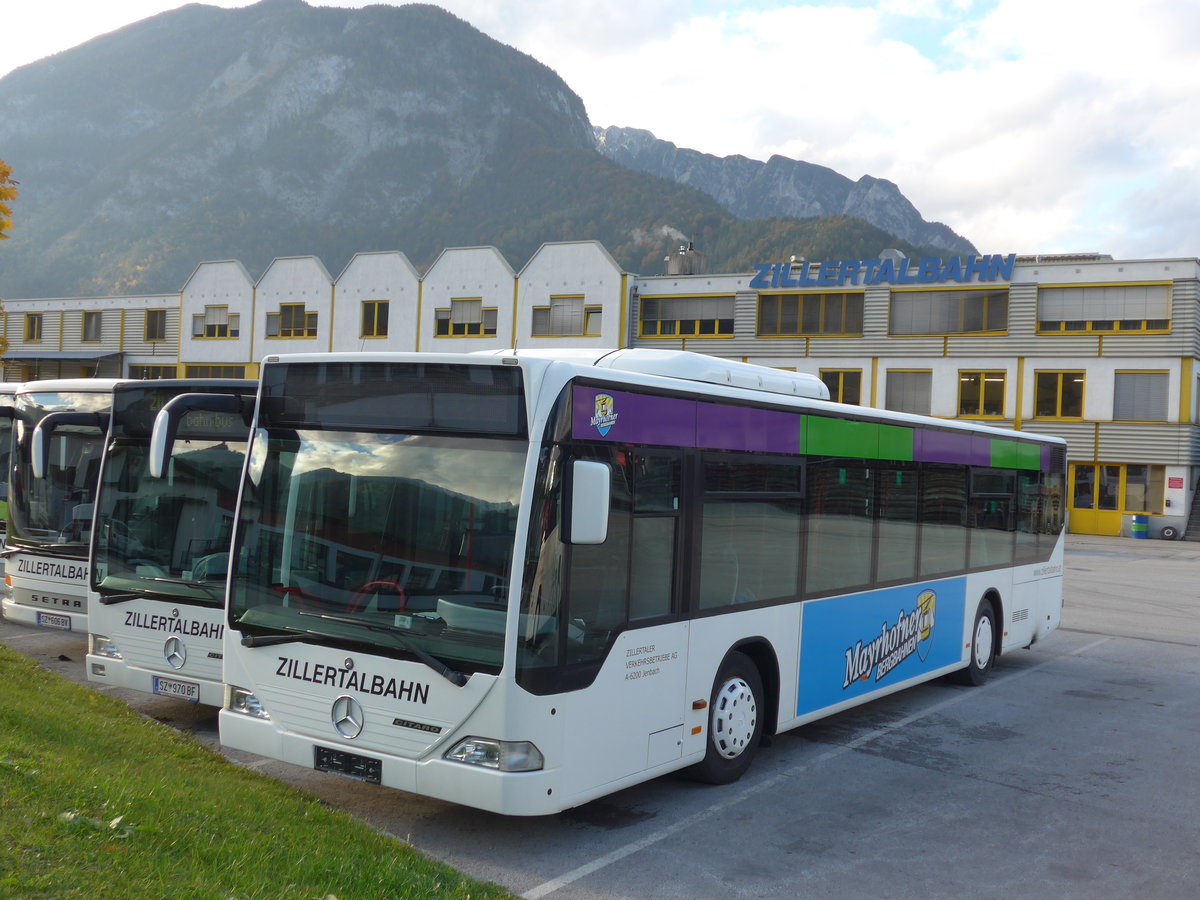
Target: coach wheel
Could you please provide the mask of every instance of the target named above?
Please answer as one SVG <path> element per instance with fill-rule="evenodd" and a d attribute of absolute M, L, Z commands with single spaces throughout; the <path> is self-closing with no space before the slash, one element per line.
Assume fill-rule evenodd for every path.
<path fill-rule="evenodd" d="M 982 685 L 988 678 L 995 659 L 995 637 L 997 630 L 994 608 L 990 600 L 984 597 L 980 602 L 975 616 L 969 665 L 955 674 L 960 683 L 970 686 Z"/>
<path fill-rule="evenodd" d="M 735 781 L 748 769 L 761 741 L 763 724 L 763 691 L 761 678 L 755 664 L 745 655 L 735 651 L 727 657 L 715 681 L 711 697 L 705 759 L 691 768 L 687 773 L 697 780 L 713 784 L 723 784 Z"/>
<path fill-rule="evenodd" d="M 1160 530 L 1159 535 L 1160 538 L 1166 540 L 1173 540 L 1177 538 L 1179 533 L 1175 527 L 1171 526 L 1165 526 Z"/>

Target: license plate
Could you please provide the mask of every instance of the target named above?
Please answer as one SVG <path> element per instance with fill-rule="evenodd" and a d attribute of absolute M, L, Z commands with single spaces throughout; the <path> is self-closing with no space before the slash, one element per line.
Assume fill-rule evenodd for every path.
<path fill-rule="evenodd" d="M 39 626 L 66 630 L 71 630 L 71 620 L 69 616 L 60 615 L 49 613 L 37 612 L 37 623 Z"/>
<path fill-rule="evenodd" d="M 153 694 L 198 703 L 200 698 L 199 684 L 190 682 L 162 678 L 155 676 L 153 680 Z"/>
<path fill-rule="evenodd" d="M 368 758 L 336 749 L 318 746 L 314 748 L 314 768 L 318 771 L 331 773 L 374 784 L 380 784 L 382 764 L 380 760 Z"/>

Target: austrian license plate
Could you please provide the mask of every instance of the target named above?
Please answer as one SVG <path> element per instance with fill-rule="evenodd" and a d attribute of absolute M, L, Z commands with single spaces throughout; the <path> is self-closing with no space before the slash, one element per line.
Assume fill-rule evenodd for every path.
<path fill-rule="evenodd" d="M 199 684 L 191 682 L 163 678 L 155 676 L 153 680 L 153 694 L 198 703 L 200 698 Z"/>
<path fill-rule="evenodd" d="M 71 631 L 71 620 L 69 616 L 60 615 L 51 613 L 37 612 L 37 625 L 44 627 L 54 628 Z"/>
<path fill-rule="evenodd" d="M 327 772 L 374 784 L 380 784 L 382 764 L 380 760 L 366 757 L 331 748 L 316 746 L 314 750 L 314 768 L 318 771 Z"/>

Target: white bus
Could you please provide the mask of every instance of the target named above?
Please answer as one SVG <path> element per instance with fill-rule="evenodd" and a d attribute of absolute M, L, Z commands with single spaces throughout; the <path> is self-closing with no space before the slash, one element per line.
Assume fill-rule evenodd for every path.
<path fill-rule="evenodd" d="M 763 738 L 943 674 L 981 684 L 999 653 L 1030 645 L 1058 626 L 1061 608 L 1064 443 L 1017 432 L 830 403 L 816 379 L 692 354 L 634 349 L 603 352 L 305 355 L 266 358 L 235 528 L 224 650 L 226 702 L 218 717 L 223 746 L 504 814 L 551 814 L 676 769 L 717 784 L 743 774 Z"/>
<path fill-rule="evenodd" d="M 223 702 L 222 657 L 225 587 L 234 514 L 257 385 L 254 381 L 189 379 L 127 382 L 114 387 L 111 432 L 101 463 L 95 503 L 97 524 L 92 534 L 86 671 L 91 681 L 217 706 Z M 148 471 L 151 432 L 158 413 L 170 403 L 176 411 L 173 452 L 159 478 Z"/>
<path fill-rule="evenodd" d="M 11 457 L 13 421 L 13 412 L 16 391 L 21 384 L 12 382 L 0 382 L 0 550 L 5 544 L 7 520 L 8 479 L 7 474 Z"/>
<path fill-rule="evenodd" d="M 87 632 L 87 557 L 93 514 L 93 499 L 102 451 L 107 436 L 114 379 L 82 378 L 26 382 L 16 390 L 12 412 L 13 436 L 10 465 L 3 615 L 19 623 L 83 632 Z"/>

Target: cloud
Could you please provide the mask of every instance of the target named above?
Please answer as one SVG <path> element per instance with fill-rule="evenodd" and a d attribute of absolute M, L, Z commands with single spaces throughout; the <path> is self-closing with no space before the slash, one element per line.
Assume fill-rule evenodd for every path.
<path fill-rule="evenodd" d="M 680 146 L 720 156 L 738 154 L 763 161 L 775 154 L 827 166 L 853 179 L 869 174 L 893 181 L 927 218 L 944 222 L 988 252 L 1052 252 L 1088 249 L 1123 255 L 1200 255 L 1196 177 L 1200 172 L 1200 118 L 1194 114 L 1200 79 L 1194 56 L 1200 41 L 1200 4 L 1166 0 L 1128 0 L 1113 9 L 1082 5 L 1075 0 L 814 0 L 800 2 L 692 0 L 582 0 L 571 5 L 545 0 L 447 0 L 438 4 L 501 42 L 527 53 L 555 70 L 583 100 L 594 124 L 644 128 Z M 63 0 L 16 6 L 7 23 L 42 55 L 156 12 L 162 0 L 133 0 L 129 5 L 91 4 L 110 18 L 88 19 Z M 56 22 L 52 44 L 38 43 L 37 22 Z M 362 6 L 366 0 L 310 0 L 317 5 Z M 220 5 L 242 5 L 249 0 L 215 0 Z"/>
<path fill-rule="evenodd" d="M 686 7 L 664 4 L 587 4 L 581 9 L 529 2 L 493 7 L 471 2 L 478 12 L 467 20 L 549 64 L 582 97 L 595 124 L 646 128 L 678 145 L 721 156 L 739 154 L 763 160 L 776 153 L 830 167 L 854 179 L 866 174 L 893 180 L 927 218 L 943 221 L 987 250 L 1025 252 L 1098 250 L 1122 256 L 1158 246 L 1158 253 L 1200 252 L 1200 233 L 1187 215 L 1147 230 L 1145 218 L 1124 221 L 1166 192 L 1190 192 L 1187 177 L 1200 145 L 1200 126 L 1189 112 L 1200 92 L 1200 69 L 1191 61 L 1200 39 L 1200 6 L 1165 0 L 1134 0 L 1103 16 L 1066 0 L 883 0 L 873 4 L 850 2 L 735 7 L 680 14 Z"/>

